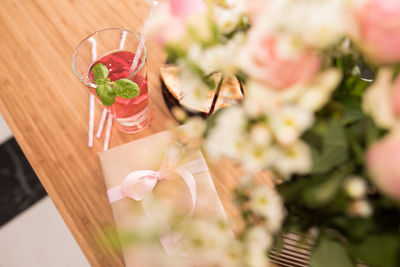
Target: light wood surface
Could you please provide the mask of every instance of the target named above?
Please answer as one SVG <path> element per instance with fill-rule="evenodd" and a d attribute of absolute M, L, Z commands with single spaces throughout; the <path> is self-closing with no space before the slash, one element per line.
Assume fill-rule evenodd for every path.
<path fill-rule="evenodd" d="M 76 45 L 89 34 L 100 29 L 112 27 L 120 27 L 138 31 L 149 6 L 142 0 L 98 0 L 1 0 L 0 15 L 0 111 L 6 120 L 36 173 L 92 266 L 123 266 L 121 255 L 108 249 L 108 243 L 100 241 L 104 228 L 112 224 L 112 213 L 105 194 L 105 187 L 97 155 L 102 149 L 102 140 L 95 139 L 94 148 L 87 148 L 88 108 L 89 95 L 87 90 L 74 76 L 71 69 L 71 56 Z M 164 60 L 164 56 L 160 48 L 149 42 L 148 47 L 148 58 L 149 90 L 155 110 L 155 117 L 150 128 L 139 134 L 131 135 L 121 133 L 113 128 L 110 146 L 113 147 L 167 129 L 173 121 L 162 98 L 159 80 L 159 68 Z M 231 202 L 231 189 L 234 185 L 238 173 L 236 168 L 226 161 L 213 167 L 212 174 L 223 204 L 232 219 L 236 214 Z M 96 122 L 101 114 L 101 106 L 96 104 Z"/>

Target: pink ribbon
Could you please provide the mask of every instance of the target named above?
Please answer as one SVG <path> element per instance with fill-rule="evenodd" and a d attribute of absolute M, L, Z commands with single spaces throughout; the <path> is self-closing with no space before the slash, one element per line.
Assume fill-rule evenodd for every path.
<path fill-rule="evenodd" d="M 161 225 L 165 234 L 159 237 L 161 243 L 168 255 L 176 255 L 187 256 L 180 245 L 179 242 L 182 236 L 172 231 L 166 219 L 160 217 L 160 212 L 151 208 L 147 203 L 153 196 L 152 191 L 155 187 L 158 181 L 171 179 L 174 173 L 183 179 L 189 190 L 191 197 L 191 210 L 181 223 L 182 225 L 192 218 L 196 205 L 196 183 L 193 175 L 203 172 L 208 170 L 207 164 L 203 158 L 195 160 L 185 164 L 176 166 L 180 157 L 175 149 L 170 149 L 165 156 L 161 167 L 159 171 L 147 170 L 140 170 L 134 171 L 128 174 L 120 185 L 112 188 L 107 191 L 108 198 L 110 203 L 126 198 L 132 199 L 141 202 L 145 213 L 148 218 L 153 221 L 158 221 Z"/>

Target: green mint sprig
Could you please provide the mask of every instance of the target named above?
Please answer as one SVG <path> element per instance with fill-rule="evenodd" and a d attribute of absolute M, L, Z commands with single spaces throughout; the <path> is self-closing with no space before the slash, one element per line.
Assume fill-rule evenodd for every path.
<path fill-rule="evenodd" d="M 125 99 L 130 99 L 136 97 L 140 94 L 140 90 L 138 85 L 134 82 L 128 79 L 122 78 L 112 83 L 108 77 L 109 72 L 106 66 L 101 63 L 97 63 L 92 69 L 94 77 L 94 83 L 97 85 L 96 92 L 104 106 L 110 106 L 114 104 L 117 95 Z"/>

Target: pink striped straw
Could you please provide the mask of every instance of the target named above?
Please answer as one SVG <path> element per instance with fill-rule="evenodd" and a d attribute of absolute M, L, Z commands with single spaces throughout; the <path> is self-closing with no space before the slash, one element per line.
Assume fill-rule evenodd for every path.
<path fill-rule="evenodd" d="M 106 117 L 107 117 L 108 111 L 105 107 L 103 110 L 103 111 L 100 122 L 98 128 L 96 136 L 98 138 L 100 138 L 102 134 L 103 130 Z"/>
<path fill-rule="evenodd" d="M 113 121 L 113 116 L 110 112 L 109 114 L 107 124 L 106 135 L 105 137 L 103 151 L 107 151 L 109 147 L 110 138 L 112 125 Z"/>
<path fill-rule="evenodd" d="M 89 119 L 89 128 L 88 145 L 89 147 L 93 147 L 93 143 L 94 125 L 94 112 L 95 98 L 93 94 L 90 94 L 90 102 Z"/>
<path fill-rule="evenodd" d="M 89 128 L 88 145 L 89 147 L 93 147 L 94 124 L 94 112 L 95 98 L 93 94 L 90 94 L 90 99 L 89 122 Z M 97 44 L 96 40 L 92 37 L 90 37 L 88 41 L 92 44 L 91 54 L 92 56 L 92 61 L 95 62 L 97 58 Z"/>
<path fill-rule="evenodd" d="M 136 70 L 142 50 L 144 46 L 146 38 L 148 21 L 151 16 L 153 9 L 158 5 L 158 1 L 152 1 L 152 4 L 147 17 L 145 21 L 144 25 L 142 29 L 142 33 L 139 44 L 136 51 L 134 59 L 130 68 L 129 74 L 130 73 L 131 74 Z"/>

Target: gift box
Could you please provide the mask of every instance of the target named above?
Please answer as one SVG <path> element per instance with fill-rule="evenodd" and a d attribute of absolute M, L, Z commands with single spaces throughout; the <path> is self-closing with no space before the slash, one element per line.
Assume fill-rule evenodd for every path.
<path fill-rule="evenodd" d="M 128 231 L 147 224 L 155 225 L 160 228 L 158 247 L 170 256 L 187 256 L 179 241 L 185 237 L 174 233 L 174 227 L 181 227 L 197 218 L 213 220 L 226 219 L 224 211 L 219 199 L 203 156 L 200 150 L 186 150 L 174 143 L 173 134 L 169 131 L 164 131 L 123 145 L 101 153 L 99 157 L 103 172 L 108 195 L 120 241 L 124 239 L 124 234 Z M 122 245 L 122 251 L 126 266 L 137 266 L 137 249 L 131 249 Z M 176 222 L 171 222 L 167 220 L 168 207 L 172 207 L 172 212 L 181 215 L 181 219 Z"/>

